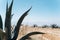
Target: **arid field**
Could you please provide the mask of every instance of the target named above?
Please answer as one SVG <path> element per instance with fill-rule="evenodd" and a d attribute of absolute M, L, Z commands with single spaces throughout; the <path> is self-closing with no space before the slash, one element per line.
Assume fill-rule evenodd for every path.
<path fill-rule="evenodd" d="M 21 26 L 19 33 L 19 35 L 17 39 L 18 40 L 23 36 L 31 32 L 35 32 L 33 31 L 37 32 L 35 31 L 46 33 L 44 34 L 40 34 L 29 36 L 33 39 L 31 40 L 60 40 L 60 29 L 58 28 L 47 28 L 35 27 L 25 26 Z"/>

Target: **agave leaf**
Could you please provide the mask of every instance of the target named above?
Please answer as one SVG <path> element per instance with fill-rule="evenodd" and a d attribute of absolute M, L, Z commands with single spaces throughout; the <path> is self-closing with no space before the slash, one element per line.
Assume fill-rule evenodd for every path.
<path fill-rule="evenodd" d="M 20 39 L 21 40 L 25 40 L 29 38 L 29 36 L 39 34 L 46 34 L 42 32 L 31 32 L 27 34 Z"/>
<path fill-rule="evenodd" d="M 16 40 L 18 36 L 19 30 L 20 27 L 22 22 L 25 17 L 25 15 L 26 17 L 28 13 L 31 9 L 32 8 L 29 9 L 20 17 L 14 30 L 14 36 L 12 40 Z"/>
<path fill-rule="evenodd" d="M 7 32 L 7 38 L 8 36 L 7 40 L 11 40 L 11 14 L 13 2 L 13 0 L 12 0 L 11 4 L 8 9 L 8 4 L 7 2 L 6 14 L 5 22 L 5 26 L 7 31 L 6 34 Z"/>
<path fill-rule="evenodd" d="M 3 24 L 2 19 L 0 14 L 0 27 L 3 31 Z"/>
<path fill-rule="evenodd" d="M 10 15 L 12 11 L 13 1 L 13 0 L 12 1 L 10 5 L 8 10 L 9 12 Z"/>

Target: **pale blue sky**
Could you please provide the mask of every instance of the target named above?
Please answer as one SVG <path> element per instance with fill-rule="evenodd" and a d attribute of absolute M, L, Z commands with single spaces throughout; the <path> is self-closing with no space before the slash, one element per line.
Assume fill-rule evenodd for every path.
<path fill-rule="evenodd" d="M 16 24 L 20 16 L 27 10 L 32 6 L 32 8 L 27 17 L 24 19 L 23 24 L 34 25 L 32 24 L 42 25 L 49 24 L 47 25 L 52 24 L 56 24 L 60 25 L 60 0 L 14 0 L 13 9 L 12 14 L 14 14 L 13 18 L 12 19 L 12 24 Z M 0 13 L 2 16 L 4 22 L 5 17 L 6 5 L 7 0 L 0 0 Z M 8 0 L 9 5 L 11 2 L 11 0 Z"/>

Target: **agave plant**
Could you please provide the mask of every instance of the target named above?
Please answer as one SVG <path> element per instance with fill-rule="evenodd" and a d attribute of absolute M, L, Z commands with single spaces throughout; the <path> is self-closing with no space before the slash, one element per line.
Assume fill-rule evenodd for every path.
<path fill-rule="evenodd" d="M 11 36 L 11 23 L 12 13 L 11 15 L 12 12 L 13 0 L 12 1 L 9 7 L 8 8 L 8 4 L 7 2 L 6 8 L 6 12 L 5 25 L 5 32 L 3 32 L 3 24 L 2 19 L 0 14 L 0 30 L 1 28 L 0 33 L 1 34 L 5 37 L 5 40 L 16 40 L 18 36 L 19 30 L 21 29 L 19 29 L 23 20 L 27 15 L 29 11 L 30 11 L 32 7 L 25 12 L 24 13 L 19 19 L 16 25 L 13 33 L 14 33 L 13 39 Z M 31 33 L 30 33 L 21 38 L 20 40 L 24 38 L 26 38 L 29 34 L 29 36 L 37 33 L 37 34 L 41 34 L 43 33 L 33 32 Z M 1 40 L 3 40 L 2 38 Z M 24 39 L 24 40 L 25 40 L 26 39 Z"/>

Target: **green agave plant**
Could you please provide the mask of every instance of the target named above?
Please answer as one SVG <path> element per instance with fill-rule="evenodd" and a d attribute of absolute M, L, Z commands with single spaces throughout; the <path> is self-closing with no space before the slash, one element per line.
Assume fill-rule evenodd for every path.
<path fill-rule="evenodd" d="M 23 20 L 28 14 L 28 13 L 31 9 L 32 7 L 25 12 L 19 19 L 16 25 L 13 33 L 14 33 L 14 35 L 12 39 L 11 36 L 11 27 L 12 29 L 11 25 L 11 21 L 12 15 L 11 17 L 13 3 L 13 0 L 12 1 L 9 7 L 8 6 L 8 2 L 6 8 L 6 12 L 5 25 L 5 32 L 3 32 L 3 24 L 2 19 L 0 14 L 0 38 L 2 36 L 3 37 L 4 35 L 5 39 L 0 39 L 3 40 L 16 40 L 18 36 L 19 30 L 21 29 L 19 29 Z M 29 33 L 21 38 L 20 40 L 26 40 L 24 39 L 29 38 L 27 37 L 35 34 L 45 34 L 41 32 L 32 32 L 30 33 Z"/>

